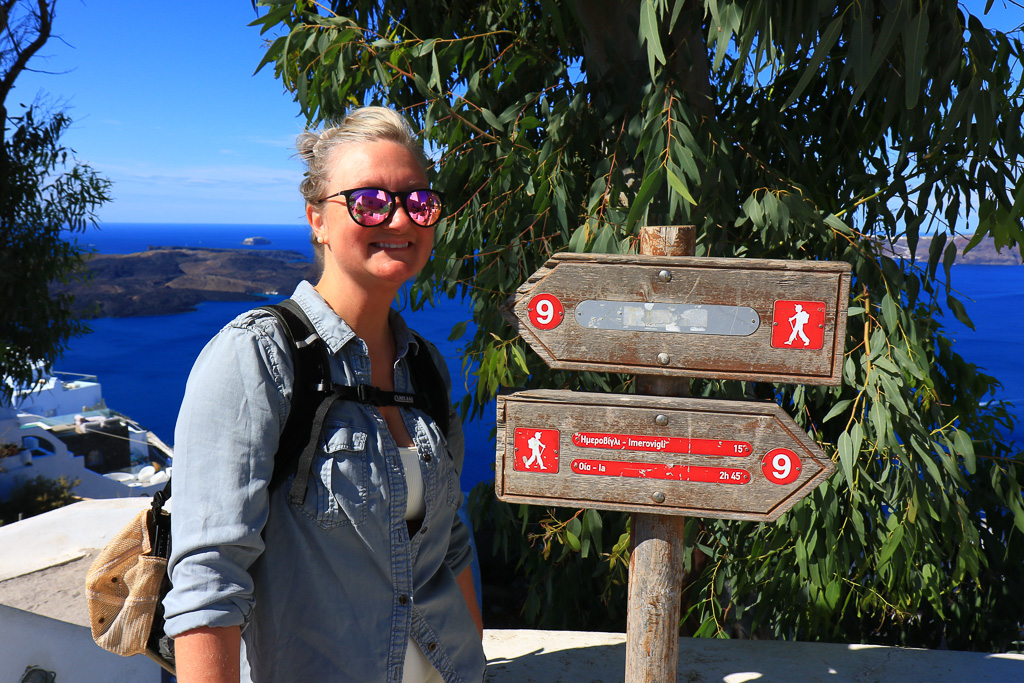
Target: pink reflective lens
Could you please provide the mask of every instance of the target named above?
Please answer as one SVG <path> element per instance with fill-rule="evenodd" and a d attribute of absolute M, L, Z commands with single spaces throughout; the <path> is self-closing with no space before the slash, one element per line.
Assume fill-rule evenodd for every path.
<path fill-rule="evenodd" d="M 441 198 L 437 193 L 429 190 L 418 190 L 407 194 L 405 202 L 405 208 L 414 222 L 422 226 L 431 226 L 440 220 L 442 207 Z"/>
<path fill-rule="evenodd" d="M 348 201 L 350 213 L 356 222 L 365 226 L 375 226 L 387 220 L 393 212 L 394 204 L 394 198 L 387 191 L 379 189 L 363 189 L 352 192 Z"/>

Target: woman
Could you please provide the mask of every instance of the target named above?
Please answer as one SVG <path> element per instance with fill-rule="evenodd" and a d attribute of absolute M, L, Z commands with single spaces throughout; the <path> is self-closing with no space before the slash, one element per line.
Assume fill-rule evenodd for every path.
<path fill-rule="evenodd" d="M 456 416 L 446 435 L 428 415 L 418 409 L 337 401 L 328 414 L 302 506 L 288 502 L 287 485 L 269 488 L 275 452 L 292 396 L 291 360 L 284 334 L 273 317 L 253 310 L 230 323 L 205 347 L 190 375 L 175 435 L 172 589 L 165 600 L 167 634 L 174 636 L 179 681 L 389 681 L 480 681 L 483 675 L 482 628 L 469 566 L 469 532 L 456 515 L 461 499 L 462 433 Z M 300 136 L 297 148 L 309 167 L 301 188 L 322 274 L 316 286 L 301 282 L 293 295 L 331 352 L 332 383 L 368 384 L 387 391 L 411 392 L 406 356 L 416 341 L 391 305 L 400 287 L 423 268 L 430 256 L 442 199 L 428 187 L 425 155 L 402 117 L 387 108 L 368 107 L 352 111 L 338 127 Z"/>

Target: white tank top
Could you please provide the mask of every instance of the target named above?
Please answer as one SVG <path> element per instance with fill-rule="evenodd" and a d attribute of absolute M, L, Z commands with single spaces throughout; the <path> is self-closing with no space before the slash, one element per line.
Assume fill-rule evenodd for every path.
<path fill-rule="evenodd" d="M 419 463 L 419 455 L 416 446 L 398 448 L 405 473 L 408 492 L 407 506 L 405 516 L 405 520 L 422 520 L 425 515 L 424 485 Z"/>
<path fill-rule="evenodd" d="M 419 455 L 416 447 L 398 447 L 405 473 L 408 492 L 407 508 L 405 516 L 405 520 L 422 520 L 425 514 L 424 484 L 419 464 Z M 443 683 L 443 679 L 414 640 L 410 638 L 408 642 L 403 675 L 403 683 Z"/>

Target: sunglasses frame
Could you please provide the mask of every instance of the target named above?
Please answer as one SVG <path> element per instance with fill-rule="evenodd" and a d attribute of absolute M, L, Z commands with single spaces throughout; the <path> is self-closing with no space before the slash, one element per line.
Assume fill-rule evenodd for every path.
<path fill-rule="evenodd" d="M 359 225 L 363 227 L 376 227 L 387 223 L 392 219 L 400 203 L 412 222 L 419 227 L 428 228 L 432 227 L 443 219 L 444 209 L 444 197 L 443 193 L 428 187 L 414 189 L 404 192 L 394 192 L 380 187 L 359 187 L 338 192 L 323 198 L 324 202 L 337 197 L 344 197 L 350 217 Z M 391 199 L 391 209 L 386 218 L 378 223 L 371 225 L 364 224 L 354 212 L 351 197 L 354 193 L 369 190 L 386 193 Z M 430 192 L 438 197 L 441 207 L 437 220 L 425 225 L 418 222 L 414 219 L 406 204 L 408 196 L 416 192 Z"/>

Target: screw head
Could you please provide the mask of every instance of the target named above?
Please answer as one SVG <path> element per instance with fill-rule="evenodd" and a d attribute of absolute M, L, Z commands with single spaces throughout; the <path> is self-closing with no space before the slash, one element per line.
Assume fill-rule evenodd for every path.
<path fill-rule="evenodd" d="M 657 491 L 652 494 L 651 498 L 654 502 L 660 504 L 665 502 L 665 493 Z"/>
<path fill-rule="evenodd" d="M 662 282 L 671 282 L 672 278 L 671 272 L 667 270 L 661 270 L 658 274 L 658 279 Z"/>
<path fill-rule="evenodd" d="M 668 423 L 668 419 L 666 415 L 662 414 L 658 414 L 654 420 L 655 424 L 659 426 L 666 426 Z"/>
<path fill-rule="evenodd" d="M 664 365 L 668 365 L 671 360 L 670 356 L 666 353 L 663 352 L 658 354 L 657 359 L 660 364 Z"/>

